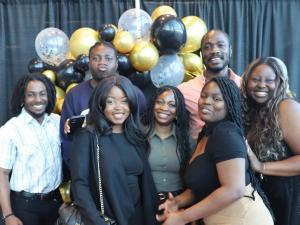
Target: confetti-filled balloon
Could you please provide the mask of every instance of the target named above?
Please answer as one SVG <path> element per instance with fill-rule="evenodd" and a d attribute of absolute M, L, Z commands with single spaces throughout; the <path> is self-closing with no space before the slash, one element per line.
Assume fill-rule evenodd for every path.
<path fill-rule="evenodd" d="M 171 55 L 163 55 L 160 57 L 158 62 L 155 67 L 151 70 L 150 74 L 152 82 L 156 87 L 161 87 L 165 85 L 177 86 L 183 81 L 184 75 L 184 67 L 182 62 L 179 57 L 175 54 Z"/>
<path fill-rule="evenodd" d="M 35 40 L 35 49 L 39 57 L 45 62 L 52 65 L 58 65 L 63 61 L 65 60 L 69 51 L 69 39 L 65 33 L 64 32 L 57 28 L 50 27 L 50 28 L 43 29 L 43 30 L 39 32 Z"/>
<path fill-rule="evenodd" d="M 135 40 L 140 38 L 144 40 L 149 41 L 150 39 L 150 31 L 152 23 L 152 20 L 149 14 L 143 10 L 134 8 L 128 10 L 123 13 L 119 19 L 118 24 L 118 29 L 120 30 L 124 30 L 130 32 Z"/>

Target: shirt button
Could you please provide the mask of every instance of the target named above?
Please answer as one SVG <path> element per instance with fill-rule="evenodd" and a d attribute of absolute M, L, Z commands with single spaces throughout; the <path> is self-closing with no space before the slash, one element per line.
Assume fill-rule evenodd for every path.
<path fill-rule="evenodd" d="M 168 180 L 165 178 L 162 180 L 165 182 Z"/>

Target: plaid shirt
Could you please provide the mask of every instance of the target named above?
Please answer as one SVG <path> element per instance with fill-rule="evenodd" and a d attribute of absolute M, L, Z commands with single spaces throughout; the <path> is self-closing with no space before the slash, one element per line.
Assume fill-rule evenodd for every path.
<path fill-rule="evenodd" d="M 1 145 L 0 152 L 0 167 L 3 168 L 12 170 L 10 181 L 10 189 L 16 191 L 21 191 L 23 190 L 32 193 L 47 193 L 57 188 L 61 182 L 62 178 L 62 164 L 59 133 L 59 116 L 54 114 L 48 115 L 46 113 L 42 125 L 23 109 L 22 112 L 18 116 L 11 119 L 4 125 L 0 129 L 0 141 Z"/>

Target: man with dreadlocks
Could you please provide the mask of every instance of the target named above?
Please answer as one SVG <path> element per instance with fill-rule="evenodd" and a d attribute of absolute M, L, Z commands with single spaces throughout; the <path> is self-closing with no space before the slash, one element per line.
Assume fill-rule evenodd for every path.
<path fill-rule="evenodd" d="M 3 215 L 3 220 L 6 225 L 53 225 L 58 216 L 58 209 L 61 203 L 61 198 L 58 188 L 62 179 L 62 163 L 59 133 L 59 116 L 51 113 L 54 107 L 56 98 L 55 87 L 48 78 L 41 74 L 29 74 L 20 78 L 14 90 L 11 101 L 13 118 L 0 128 L 0 141 L 1 145 L 0 152 L 0 203 Z"/>
<path fill-rule="evenodd" d="M 187 189 L 181 194 L 175 197 L 169 194 L 169 199 L 158 208 L 165 210 L 164 215 L 158 217 L 159 221 L 164 221 L 163 225 L 183 225 L 195 221 L 202 219 L 206 225 L 218 225 L 222 224 L 239 225 L 273 225 L 272 217 L 262 198 L 263 196 L 259 194 L 257 185 L 247 159 L 247 149 L 243 133 L 243 125 L 241 113 L 240 96 L 240 91 L 236 84 L 231 80 L 226 77 L 214 77 L 204 85 L 199 100 L 199 116 L 205 122 L 205 126 L 199 136 L 199 141 L 195 151 L 187 167 L 185 175 L 185 182 Z"/>
<path fill-rule="evenodd" d="M 178 89 L 183 93 L 185 100 L 186 108 L 190 114 L 190 131 L 192 138 L 196 140 L 204 125 L 204 122 L 199 118 L 198 111 L 198 100 L 202 89 L 206 81 L 207 81 L 214 77 L 223 76 L 228 77 L 234 81 L 240 87 L 240 77 L 235 74 L 229 67 L 229 61 L 231 56 L 232 50 L 228 34 L 220 30 L 209 30 L 203 37 L 201 43 L 201 50 L 203 61 L 204 66 L 205 65 L 205 70 L 203 76 L 199 76 L 193 79 L 183 83 L 178 86 Z"/>

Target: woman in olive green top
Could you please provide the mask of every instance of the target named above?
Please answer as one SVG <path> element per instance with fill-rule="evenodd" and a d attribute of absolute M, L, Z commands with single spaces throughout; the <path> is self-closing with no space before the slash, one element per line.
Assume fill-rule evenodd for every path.
<path fill-rule="evenodd" d="M 149 160 L 150 165 L 155 184 L 158 192 L 166 194 L 170 192 L 176 195 L 180 193 L 183 188 L 182 175 L 184 171 L 190 155 L 190 143 L 188 134 L 189 128 L 189 116 L 186 110 L 183 96 L 179 90 L 176 87 L 168 86 L 158 88 L 149 105 L 148 114 L 146 117 L 146 125 L 148 128 L 148 138 L 150 143 Z"/>

